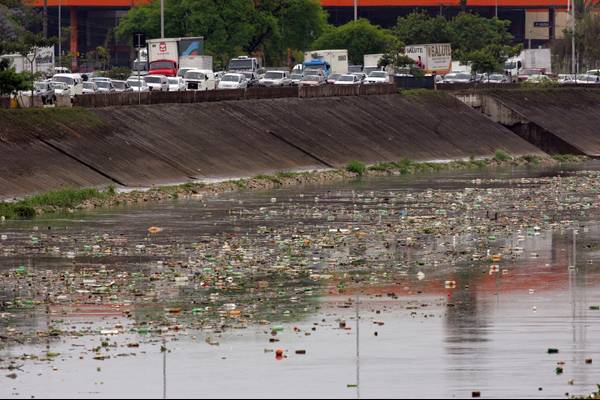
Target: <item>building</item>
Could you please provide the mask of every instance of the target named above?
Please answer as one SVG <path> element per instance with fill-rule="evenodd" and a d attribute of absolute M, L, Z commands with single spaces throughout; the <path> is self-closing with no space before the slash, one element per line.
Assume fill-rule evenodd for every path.
<path fill-rule="evenodd" d="M 543 45 L 549 40 L 562 37 L 567 24 L 567 0 L 356 0 L 358 4 L 358 15 L 384 27 L 392 27 L 398 18 L 417 9 L 423 10 L 433 15 L 440 14 L 450 18 L 463 10 L 470 10 L 489 17 L 496 15 L 500 18 L 512 21 L 511 31 L 516 41 L 533 46 Z M 147 3 L 151 0 L 33 0 L 34 7 L 42 8 L 46 2 L 48 9 L 49 35 L 58 37 L 59 15 L 58 10 L 60 4 L 61 12 L 60 25 L 69 29 L 63 44 L 63 54 L 72 54 L 76 56 L 73 61 L 73 68 L 86 69 L 87 54 L 99 46 L 107 47 L 112 55 L 112 63 L 116 65 L 129 65 L 132 58 L 132 51 L 129 43 L 117 41 L 113 31 L 122 15 L 133 6 Z M 354 0 L 319 0 L 329 14 L 331 23 L 339 25 L 354 19 Z"/>

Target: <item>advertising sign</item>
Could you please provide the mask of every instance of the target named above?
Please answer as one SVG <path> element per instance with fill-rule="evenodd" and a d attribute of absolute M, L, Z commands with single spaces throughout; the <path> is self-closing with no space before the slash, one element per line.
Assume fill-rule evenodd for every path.
<path fill-rule="evenodd" d="M 405 47 L 405 54 L 414 60 L 417 67 L 423 70 L 425 74 L 434 74 L 442 75 L 451 71 L 452 57 L 451 45 L 447 42 L 442 44 L 433 44 L 413 45 Z"/>

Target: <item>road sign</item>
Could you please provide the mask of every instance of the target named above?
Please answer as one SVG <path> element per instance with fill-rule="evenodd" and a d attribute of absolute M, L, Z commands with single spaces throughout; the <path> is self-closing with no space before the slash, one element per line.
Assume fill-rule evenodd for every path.
<path fill-rule="evenodd" d="M 134 47 L 137 49 L 145 48 L 146 46 L 146 34 L 144 33 L 134 33 L 133 36 Z"/>

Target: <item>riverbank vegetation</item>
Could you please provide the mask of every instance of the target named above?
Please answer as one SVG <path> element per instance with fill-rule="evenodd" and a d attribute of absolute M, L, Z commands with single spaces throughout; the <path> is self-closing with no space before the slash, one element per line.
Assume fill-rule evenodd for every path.
<path fill-rule="evenodd" d="M 557 163 L 580 163 L 586 161 L 588 157 L 573 155 L 557 155 L 553 157 L 543 157 L 536 155 L 527 155 L 519 157 L 512 157 L 499 149 L 492 158 L 481 159 L 457 160 L 445 162 L 416 162 L 410 159 L 388 162 L 382 162 L 368 166 L 360 161 L 354 160 L 348 163 L 344 168 L 319 171 L 291 172 L 279 172 L 271 175 L 261 174 L 254 177 L 207 184 L 202 182 L 189 182 L 179 185 L 155 187 L 144 191 L 118 192 L 113 185 L 104 190 L 91 188 L 83 189 L 67 188 L 34 195 L 23 199 L 10 202 L 0 202 L 0 219 L 30 219 L 43 214 L 71 212 L 77 209 L 88 209 L 139 204 L 154 201 L 201 196 L 205 194 L 250 190 L 261 190 L 307 184 L 319 184 L 371 176 L 395 176 L 473 169 L 496 168 L 510 166 L 530 166 L 551 165 Z"/>

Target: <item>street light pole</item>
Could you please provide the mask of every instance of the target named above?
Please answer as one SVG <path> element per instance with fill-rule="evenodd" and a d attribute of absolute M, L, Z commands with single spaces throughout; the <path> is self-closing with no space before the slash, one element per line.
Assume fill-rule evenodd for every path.
<path fill-rule="evenodd" d="M 575 3 L 573 0 L 569 0 L 571 1 L 571 17 L 572 39 L 572 44 L 571 42 L 572 50 L 572 73 L 577 75 L 576 54 L 576 49 L 575 47 L 576 43 L 575 36 L 576 22 L 575 20 L 576 16 L 575 7 Z"/>
<path fill-rule="evenodd" d="M 358 0 L 354 0 L 354 21 L 357 21 L 358 17 Z"/>
<path fill-rule="evenodd" d="M 62 2 L 63 1 L 59 0 L 58 5 L 58 67 L 62 66 L 62 14 Z"/>
<path fill-rule="evenodd" d="M 161 39 L 164 39 L 165 35 L 164 28 L 164 0 L 161 0 L 160 2 L 161 14 Z"/>

